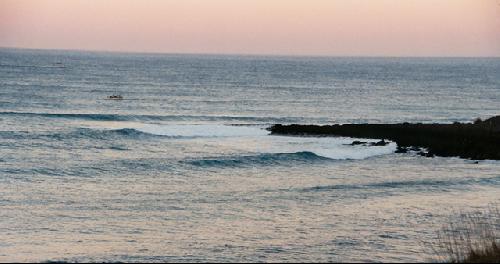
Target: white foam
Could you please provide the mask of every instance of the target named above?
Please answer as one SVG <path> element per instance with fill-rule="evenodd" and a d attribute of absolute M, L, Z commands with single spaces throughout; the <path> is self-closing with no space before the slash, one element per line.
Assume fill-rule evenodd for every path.
<path fill-rule="evenodd" d="M 354 139 L 369 142 L 375 142 L 379 140 L 363 139 L 356 139 L 340 137 L 300 137 L 278 136 L 268 136 L 269 132 L 259 127 L 216 125 L 182 125 L 174 124 L 166 125 L 143 124 L 135 129 L 151 134 L 178 137 L 193 137 L 214 138 L 215 140 L 210 143 L 222 146 L 226 145 L 226 149 L 237 148 L 240 150 L 245 149 L 251 152 L 266 153 L 293 153 L 306 151 L 315 153 L 317 155 L 337 160 L 356 159 L 364 159 L 375 156 L 390 154 L 396 150 L 396 143 L 391 143 L 385 146 L 368 146 L 358 145 L 354 146 L 350 145 Z"/>
<path fill-rule="evenodd" d="M 333 159 L 364 159 L 375 156 L 385 155 L 393 153 L 396 149 L 396 143 L 390 143 L 389 145 L 383 146 L 348 146 L 338 145 L 333 148 L 324 148 L 316 149 L 311 151 L 318 155 Z"/>
<path fill-rule="evenodd" d="M 282 153 L 311 152 L 317 155 L 336 160 L 355 159 L 364 159 L 375 156 L 390 154 L 396 150 L 396 143 L 391 143 L 385 146 L 369 146 L 357 145 L 355 146 L 349 145 L 355 140 L 370 142 L 375 142 L 379 140 L 367 139 L 357 139 L 341 137 L 303 137 L 281 136 L 270 136 L 268 131 L 261 127 L 251 126 L 234 126 L 218 124 L 148 124 L 132 122 L 99 122 L 99 126 L 105 125 L 106 129 L 111 129 L 132 128 L 145 133 L 176 138 L 206 138 L 205 144 L 210 145 L 227 154 L 246 153 Z"/>
<path fill-rule="evenodd" d="M 354 159 L 363 159 L 375 156 L 390 154 L 396 150 L 396 144 L 392 142 L 385 146 L 367 146 L 359 145 L 353 146 L 349 144 L 354 140 L 360 140 L 368 142 L 375 142 L 378 140 L 362 139 L 357 139 L 338 137 L 326 137 L 318 138 L 310 137 L 306 138 L 296 137 L 286 137 L 278 136 L 274 138 L 274 142 L 270 142 L 265 148 L 272 151 L 281 152 L 291 152 L 289 153 L 304 151 L 312 152 L 320 156 L 337 160 Z"/>

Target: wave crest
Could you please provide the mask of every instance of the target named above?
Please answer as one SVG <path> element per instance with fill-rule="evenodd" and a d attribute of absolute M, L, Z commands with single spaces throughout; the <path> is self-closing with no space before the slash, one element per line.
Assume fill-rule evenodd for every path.
<path fill-rule="evenodd" d="M 268 153 L 255 155 L 237 156 L 228 156 L 209 158 L 198 159 L 182 161 L 180 162 L 182 163 L 198 167 L 217 167 L 221 168 L 228 167 L 241 167 L 262 166 L 266 166 L 295 163 L 312 163 L 325 161 L 329 161 L 333 160 L 307 151 L 301 151 L 303 152 L 289 153 Z"/>
<path fill-rule="evenodd" d="M 87 114 L 65 113 L 43 113 L 21 112 L 0 112 L 0 115 L 7 116 L 39 117 L 50 118 L 79 119 L 93 121 L 213 121 L 246 122 L 271 123 L 286 123 L 297 122 L 301 120 L 301 118 L 287 117 L 268 117 L 246 116 L 221 116 L 199 115 L 138 115 L 116 114 Z"/>
<path fill-rule="evenodd" d="M 500 184 L 500 176 L 495 177 L 479 178 L 453 179 L 445 179 L 441 180 L 427 179 L 419 180 L 397 181 L 390 181 L 377 183 L 363 184 L 350 184 L 328 185 L 309 187 L 300 189 L 299 192 L 325 192 L 339 190 L 361 190 L 382 189 L 386 190 L 391 189 L 402 189 L 423 191 L 440 189 L 459 188 L 463 188 L 468 185 L 474 185 L 478 184 L 483 185 L 496 185 Z"/>
<path fill-rule="evenodd" d="M 23 140 L 34 140 L 38 139 L 45 140 L 49 139 L 52 140 L 57 140 L 61 141 L 71 139 L 84 139 L 107 140 L 111 137 L 121 136 L 134 138 L 147 136 L 148 137 L 159 136 L 134 129 L 130 128 L 117 129 L 113 130 L 99 130 L 87 128 L 78 128 L 78 129 L 70 131 L 57 132 L 48 134 L 44 133 L 30 133 L 26 131 L 0 131 L 0 138 L 4 139 Z"/>

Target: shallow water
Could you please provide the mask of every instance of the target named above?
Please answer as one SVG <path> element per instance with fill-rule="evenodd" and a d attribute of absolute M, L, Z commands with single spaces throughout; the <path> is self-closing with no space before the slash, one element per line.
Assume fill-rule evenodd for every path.
<path fill-rule="evenodd" d="M 353 138 L 314 138 L 270 136 L 265 128 L 275 123 L 439 122 L 469 121 L 498 114 L 500 94 L 500 59 L 305 58 L 275 57 L 127 54 L 14 50 L 0 48 L 0 261 L 211 261 L 423 261 L 433 256 L 424 242 L 433 241 L 439 228 L 449 215 L 459 210 L 474 211 L 500 200 L 500 163 L 495 161 L 476 162 L 454 158 L 424 158 L 413 153 L 396 155 L 394 143 L 384 147 L 349 146 Z M 129 100 L 118 101 L 102 100 L 116 91 Z"/>

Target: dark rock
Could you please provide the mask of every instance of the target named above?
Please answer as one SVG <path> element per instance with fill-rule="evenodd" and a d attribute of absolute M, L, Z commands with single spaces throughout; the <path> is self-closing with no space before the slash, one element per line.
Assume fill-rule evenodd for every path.
<path fill-rule="evenodd" d="M 401 124 L 356 124 L 334 125 L 319 126 L 313 125 L 275 125 L 269 128 L 272 135 L 296 135 L 319 136 L 336 136 L 360 138 L 381 139 L 386 139 L 397 143 L 400 147 L 408 148 L 414 146 L 420 149 L 427 149 L 429 156 L 434 155 L 447 157 L 456 156 L 469 159 L 480 160 L 489 159 L 496 160 L 500 160 L 500 116 L 496 116 L 474 124 L 470 123 L 452 124 L 411 124 L 407 123 Z"/>
<path fill-rule="evenodd" d="M 407 153 L 408 151 L 409 150 L 405 147 L 397 146 L 397 148 L 395 152 L 396 153 Z"/>
<path fill-rule="evenodd" d="M 500 132 L 500 116 L 496 116 L 485 120 L 478 124 L 478 126 L 481 126 L 488 130 L 492 132 Z"/>
<path fill-rule="evenodd" d="M 366 145 L 367 143 L 368 142 L 358 141 L 353 141 L 350 145 L 354 146 L 357 145 Z"/>
<path fill-rule="evenodd" d="M 370 143 L 371 146 L 385 146 L 389 144 L 389 142 L 386 142 L 383 138 L 382 140 L 374 143 Z"/>
<path fill-rule="evenodd" d="M 432 153 L 430 152 L 426 152 L 422 151 L 417 154 L 424 157 L 434 157 L 436 156 Z"/>
<path fill-rule="evenodd" d="M 420 151 L 421 149 L 422 148 L 415 146 L 413 146 L 409 149 L 412 151 Z"/>

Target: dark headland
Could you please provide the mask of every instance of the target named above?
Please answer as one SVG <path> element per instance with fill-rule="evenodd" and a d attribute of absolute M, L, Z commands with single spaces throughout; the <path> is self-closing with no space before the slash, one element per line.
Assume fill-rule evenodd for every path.
<path fill-rule="evenodd" d="M 429 156 L 458 157 L 476 160 L 500 160 L 500 116 L 496 116 L 483 121 L 478 119 L 473 123 L 431 124 L 423 124 L 419 123 L 415 124 L 406 123 L 392 124 L 354 124 L 332 125 L 297 125 L 299 124 L 285 125 L 277 124 L 268 128 L 272 135 L 315 136 L 338 136 L 358 138 L 377 139 L 383 139 L 396 142 L 398 146 L 397 152 L 405 152 L 409 149 L 414 148 L 421 148 L 426 149 L 425 155 Z"/>

